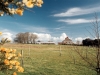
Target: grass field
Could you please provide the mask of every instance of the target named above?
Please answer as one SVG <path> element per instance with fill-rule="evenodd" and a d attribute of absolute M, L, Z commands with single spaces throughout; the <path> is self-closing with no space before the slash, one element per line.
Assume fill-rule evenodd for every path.
<path fill-rule="evenodd" d="M 38 45 L 22 44 L 5 44 L 4 47 L 10 48 L 17 49 L 17 52 L 21 52 L 22 49 L 23 51 L 23 66 L 25 70 L 24 73 L 18 75 L 96 75 L 96 72 L 95 71 L 90 69 L 90 67 L 86 62 L 81 59 L 75 50 L 76 49 L 72 46 L 64 45 Z M 94 58 L 93 57 L 93 53 L 94 53 L 92 48 L 88 48 L 78 47 L 78 48 L 83 55 L 89 58 L 91 58 L 96 59 Z M 88 54 L 85 53 L 87 53 L 86 50 L 88 50 Z M 93 61 L 95 60 L 91 60 L 91 62 Z M 4 75 L 2 74 L 0 74 L 0 75 Z"/>

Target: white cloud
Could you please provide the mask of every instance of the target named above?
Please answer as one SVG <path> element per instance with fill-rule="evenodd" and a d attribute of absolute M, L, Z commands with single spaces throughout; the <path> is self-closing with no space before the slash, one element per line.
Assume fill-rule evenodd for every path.
<path fill-rule="evenodd" d="M 62 33 L 60 37 L 60 40 L 64 40 L 67 36 L 66 33 Z"/>
<path fill-rule="evenodd" d="M 65 17 L 76 16 L 80 15 L 89 14 L 96 12 L 100 12 L 100 7 L 94 7 L 88 8 L 84 8 L 74 7 L 76 8 L 71 8 L 68 10 L 67 11 L 56 14 L 52 15 L 55 17 Z"/>
<path fill-rule="evenodd" d="M 39 32 L 44 33 L 51 33 L 48 28 L 41 26 L 35 25 L 31 25 L 22 23 L 14 22 L 4 21 L 0 21 L 0 22 L 7 23 L 8 25 L 8 23 L 12 25 L 16 25 L 16 27 L 20 27 L 18 28 L 22 30 L 21 31 L 36 32 L 41 33 Z"/>
<path fill-rule="evenodd" d="M 4 32 L 1 37 L 2 38 L 7 38 L 12 41 L 13 40 L 12 37 L 13 34 L 12 34 L 8 32 Z"/>
<path fill-rule="evenodd" d="M 51 34 L 43 33 L 32 33 L 35 34 L 39 37 L 38 38 L 37 40 L 39 40 L 43 42 L 53 41 L 54 42 L 57 44 L 57 43 L 62 41 L 67 37 L 66 33 L 63 33 L 58 37 L 51 36 Z M 16 33 L 11 32 L 10 30 L 5 29 L 1 31 L 3 32 L 3 33 L 1 37 L 0 36 L 0 40 L 2 38 L 7 38 L 13 42 L 14 36 L 15 38 Z"/>
<path fill-rule="evenodd" d="M 50 41 L 52 41 L 56 43 L 59 42 L 63 41 L 67 36 L 66 33 L 62 33 L 61 36 L 58 37 L 54 37 L 49 34 L 41 33 L 32 33 L 35 34 L 38 36 L 38 40 L 45 42 Z"/>
<path fill-rule="evenodd" d="M 75 41 L 82 41 L 84 39 L 82 37 L 79 37 L 75 38 Z"/>
<path fill-rule="evenodd" d="M 82 37 L 79 37 L 75 38 L 75 43 L 78 44 L 82 44 L 83 37 L 82 39 Z"/>
<path fill-rule="evenodd" d="M 40 32 L 38 31 L 42 32 L 46 32 L 49 31 L 45 28 L 41 27 L 38 27 L 28 26 L 23 29 L 27 30 L 31 31 L 29 30 L 34 30 L 36 32 Z"/>
<path fill-rule="evenodd" d="M 70 24 L 75 24 L 86 23 L 90 23 L 96 21 L 92 19 L 61 19 L 57 21 L 60 22 L 64 22 Z M 97 20 L 100 21 L 100 19 Z"/>
<path fill-rule="evenodd" d="M 45 27 L 34 26 L 24 25 L 23 24 L 23 29 L 28 30 L 26 31 L 31 31 L 32 33 L 32 31 L 40 33 L 40 32 L 43 33 L 50 33 L 50 31 Z"/>
<path fill-rule="evenodd" d="M 83 37 L 85 38 L 81 37 L 77 37 L 76 39 L 75 37 L 75 43 L 79 42 L 77 43 L 82 44 L 82 40 L 83 40 L 87 38 L 91 38 L 89 37 Z"/>
<path fill-rule="evenodd" d="M 38 40 L 43 41 L 50 41 L 51 39 L 51 35 L 50 34 L 40 33 L 32 33 L 35 34 L 38 36 Z"/>
<path fill-rule="evenodd" d="M 15 32 L 13 32 L 7 29 L 3 29 L 3 31 L 1 28 L 2 36 L 1 34 L 0 39 L 5 38 L 9 38 L 7 39 L 11 41 L 12 43 L 13 41 L 14 36 L 15 37 L 14 33 L 15 35 Z"/>
<path fill-rule="evenodd" d="M 75 24 L 84 23 L 88 23 L 92 22 L 92 20 L 84 19 L 61 19 L 57 21 L 60 22 L 64 22 L 70 24 Z"/>

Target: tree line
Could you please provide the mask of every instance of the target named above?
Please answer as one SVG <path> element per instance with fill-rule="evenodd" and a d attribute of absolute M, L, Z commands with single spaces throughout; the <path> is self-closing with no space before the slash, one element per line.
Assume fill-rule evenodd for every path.
<path fill-rule="evenodd" d="M 35 42 L 38 37 L 37 35 L 32 33 L 26 32 L 24 33 L 20 33 L 16 34 L 16 36 L 14 40 L 14 42 L 26 44 L 32 43 L 30 44 L 35 44 L 37 42 Z"/>
<path fill-rule="evenodd" d="M 99 46 L 100 44 L 100 39 L 93 39 L 95 40 L 90 39 L 86 39 L 82 41 L 83 46 Z"/>

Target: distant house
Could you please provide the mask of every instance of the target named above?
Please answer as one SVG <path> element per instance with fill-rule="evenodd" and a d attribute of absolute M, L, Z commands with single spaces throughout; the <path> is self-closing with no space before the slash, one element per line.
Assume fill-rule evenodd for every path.
<path fill-rule="evenodd" d="M 38 41 L 36 44 L 42 44 L 46 45 L 44 44 L 51 45 L 55 44 L 56 43 L 51 41 L 45 42 Z"/>
<path fill-rule="evenodd" d="M 42 42 L 41 44 L 53 45 L 56 43 L 54 42 Z"/>
<path fill-rule="evenodd" d="M 72 40 L 67 37 L 63 40 L 63 41 L 58 43 L 58 44 L 69 45 L 73 44 Z"/>

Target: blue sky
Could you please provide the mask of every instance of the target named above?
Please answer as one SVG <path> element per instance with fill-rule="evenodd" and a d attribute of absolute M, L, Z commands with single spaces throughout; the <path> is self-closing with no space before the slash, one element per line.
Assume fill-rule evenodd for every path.
<path fill-rule="evenodd" d="M 94 15 L 95 11 L 98 15 L 99 18 L 100 14 L 100 0 L 43 0 L 44 2 L 44 3 L 41 8 L 37 7 L 35 7 L 31 9 L 30 10 L 34 11 L 32 12 L 25 10 L 23 16 L 14 15 L 14 17 L 6 16 L 0 17 L 0 30 L 3 32 L 8 34 L 8 36 L 12 38 L 13 37 L 18 33 L 21 32 L 30 32 L 35 33 L 40 36 L 47 36 L 43 38 L 49 37 L 46 39 L 48 40 L 56 40 L 56 41 L 60 39 L 61 40 L 65 38 L 66 36 L 70 37 L 73 41 L 76 39 L 82 39 L 87 37 L 91 37 L 91 36 L 87 30 L 86 31 L 86 27 L 89 31 L 91 31 L 90 26 L 92 26 L 92 24 L 90 22 L 94 19 Z"/>

